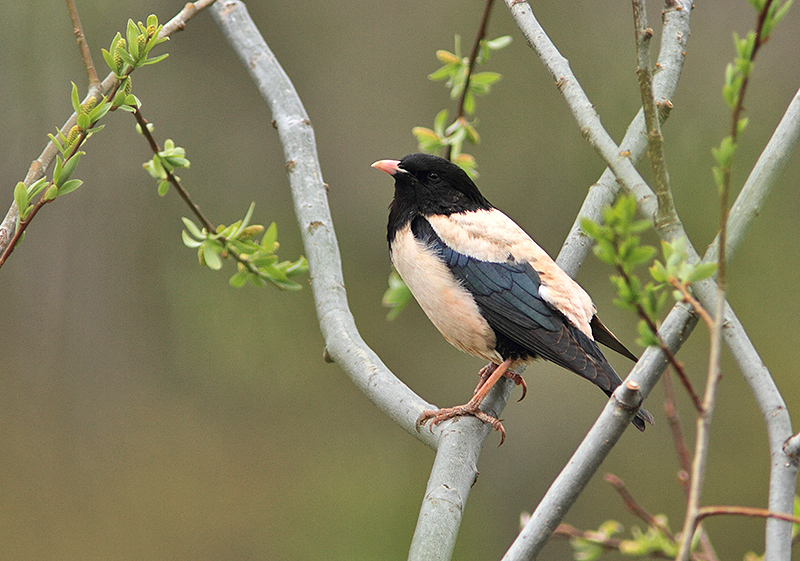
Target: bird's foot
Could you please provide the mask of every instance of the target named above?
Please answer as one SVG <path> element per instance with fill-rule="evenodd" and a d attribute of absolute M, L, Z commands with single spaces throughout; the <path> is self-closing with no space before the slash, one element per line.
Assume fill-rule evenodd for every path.
<path fill-rule="evenodd" d="M 474 395 L 480 390 L 497 366 L 490 362 L 479 371 L 479 381 L 474 391 Z M 527 386 L 523 378 L 519 374 L 507 369 L 503 376 L 514 381 L 515 384 L 522 387 L 522 394 L 518 401 L 522 401 L 525 397 L 527 393 Z"/>
<path fill-rule="evenodd" d="M 435 426 L 440 423 L 447 420 L 462 416 L 472 416 L 489 425 L 495 430 L 500 432 L 501 437 L 500 446 L 505 441 L 505 431 L 501 421 L 494 417 L 480 410 L 478 405 L 470 402 L 466 404 L 453 407 L 434 410 L 426 410 L 421 414 L 416 423 L 418 431 L 427 423 L 430 422 L 430 431 Z"/>

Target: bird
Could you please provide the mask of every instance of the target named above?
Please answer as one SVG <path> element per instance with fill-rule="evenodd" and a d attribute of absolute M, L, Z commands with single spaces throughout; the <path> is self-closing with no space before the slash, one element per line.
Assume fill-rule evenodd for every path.
<path fill-rule="evenodd" d="M 394 197 L 390 205 L 387 232 L 391 262 L 429 319 L 448 342 L 457 349 L 490 362 L 480 372 L 479 383 L 472 398 L 465 405 L 422 412 L 417 422 L 418 429 L 430 421 L 430 428 L 443 421 L 462 416 L 474 416 L 501 433 L 501 444 L 506 439 L 502 421 L 479 409 L 483 400 L 497 380 L 505 376 L 522 386 L 523 398 L 527 389 L 521 377 L 514 369 L 538 359 L 550 361 L 591 381 L 609 396 L 623 382 L 598 347 L 598 342 L 634 361 L 638 360 L 598 318 L 594 303 L 585 290 L 574 280 L 515 222 L 488 201 L 465 171 L 449 160 L 430 154 L 414 153 L 397 160 L 377 160 L 372 167 L 390 174 L 395 181 Z M 643 432 L 646 424 L 654 424 L 653 415 L 641 407 L 631 423 Z"/>

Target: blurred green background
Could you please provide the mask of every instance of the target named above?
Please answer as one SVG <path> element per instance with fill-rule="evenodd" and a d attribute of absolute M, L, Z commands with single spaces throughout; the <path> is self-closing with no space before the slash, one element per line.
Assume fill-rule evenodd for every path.
<path fill-rule="evenodd" d="M 405 560 L 434 453 L 391 423 L 333 365 L 325 363 L 310 290 L 230 289 L 226 274 L 203 269 L 180 241 L 181 217 L 189 213 L 174 193 L 162 198 L 140 164 L 151 157 L 129 114 L 110 114 L 105 130 L 91 139 L 77 173 L 85 186 L 42 211 L 0 274 L 0 539 L 7 559 Z M 390 324 L 380 303 L 389 269 L 384 229 L 392 182 L 368 164 L 416 151 L 411 126 L 430 126 L 438 109 L 454 107 L 442 85 L 427 81 L 436 49 L 451 49 L 454 33 L 471 43 L 484 2 L 251 2 L 248 9 L 298 90 L 314 125 L 342 255 L 350 305 L 366 341 L 411 388 L 439 406 L 461 403 L 470 395 L 481 362 L 451 349 L 415 305 Z M 255 222 L 278 221 L 281 258 L 293 259 L 303 251 L 291 204 L 281 151 L 267 108 L 207 14 L 200 14 L 158 51 L 171 53 L 167 61 L 135 73 L 134 88 L 161 143 L 168 136 L 186 148 L 193 166 L 179 175 L 212 221 L 231 223 L 256 200 Z M 500 2 L 489 26 L 490 37 L 511 33 L 515 41 L 489 63 L 505 77 L 477 106 L 483 143 L 475 149 L 483 192 L 556 255 L 585 194 L 605 167 L 582 138 L 552 82 L 521 36 Z M 529 397 L 505 409 L 508 442 L 499 449 L 492 435 L 482 457 L 454 558 L 461 560 L 498 559 L 516 535 L 520 513 L 534 507 L 604 405 L 602 392 L 577 377 L 543 363 L 527 370 Z M 85 79 L 63 1 L 6 2 L 0 46 L 0 184 L 4 186 L 3 214 L 14 189 L 52 131 L 70 114 L 70 80 L 85 93 Z M 753 28 L 755 17 L 746 0 L 697 2 L 684 73 L 664 135 L 678 208 L 698 250 L 712 240 L 718 218 L 710 149 L 727 131 L 729 118 L 720 94 L 724 67 L 733 55 L 731 34 Z M 730 269 L 730 300 L 795 415 L 800 415 L 796 366 L 800 361 L 799 158 L 795 153 Z M 536 13 L 573 68 L 611 133 L 619 140 L 639 106 L 629 2 L 534 2 Z M 742 378 L 726 355 L 703 503 L 766 506 L 768 458 L 763 422 Z M 800 83 L 800 10 L 794 8 L 758 57 L 747 104 L 750 121 L 735 168 L 734 185 L 737 190 Z M 620 476 L 648 511 L 667 514 L 674 530 L 680 529 L 684 502 L 659 387 L 647 401 L 659 424 L 644 434 L 629 430 L 601 469 Z M 129 17 L 143 21 L 152 12 L 165 22 L 183 7 L 180 1 L 78 1 L 94 61 Z M 638 525 L 598 475 L 564 521 L 588 529 L 610 518 Z M 763 521 L 727 518 L 706 522 L 721 558 L 740 559 L 747 550 L 763 551 Z M 626 343 L 634 340 L 636 319 L 612 306 L 607 268 L 590 258 L 579 275 L 607 323 Z M 700 328 L 680 355 L 697 387 L 704 383 L 707 335 Z M 540 558 L 567 559 L 568 544 L 553 540 Z M 680 402 L 689 438 L 695 429 L 688 401 Z M 658 29 L 660 3 L 649 2 L 651 25 Z"/>

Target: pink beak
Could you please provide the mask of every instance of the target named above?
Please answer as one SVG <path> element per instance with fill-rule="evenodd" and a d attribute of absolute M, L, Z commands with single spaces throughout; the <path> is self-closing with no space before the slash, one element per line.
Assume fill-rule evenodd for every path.
<path fill-rule="evenodd" d="M 371 163 L 371 167 L 378 169 L 387 173 L 393 175 L 401 171 L 406 171 L 399 168 L 400 160 L 379 160 L 372 164 Z"/>

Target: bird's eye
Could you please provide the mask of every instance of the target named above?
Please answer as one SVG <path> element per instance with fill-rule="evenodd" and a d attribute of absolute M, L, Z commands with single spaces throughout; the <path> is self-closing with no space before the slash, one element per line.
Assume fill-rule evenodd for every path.
<path fill-rule="evenodd" d="M 427 177 L 431 180 L 435 180 L 439 179 L 439 174 L 436 172 L 429 172 Z"/>

